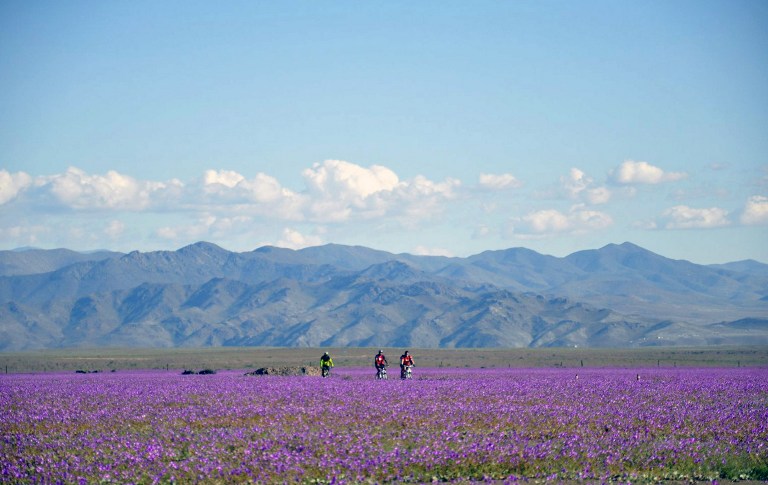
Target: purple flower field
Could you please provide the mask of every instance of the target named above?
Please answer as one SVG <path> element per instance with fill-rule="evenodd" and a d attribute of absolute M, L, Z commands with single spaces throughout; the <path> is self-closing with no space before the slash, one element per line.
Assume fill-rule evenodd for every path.
<path fill-rule="evenodd" d="M 211 375 L 180 375 L 180 371 L 158 371 L 75 374 L 0 375 L 0 482 L 5 483 L 211 483 L 357 483 L 510 480 L 516 479 L 651 481 L 665 480 L 768 479 L 768 369 L 417 369 L 413 381 L 374 381 L 372 369 L 336 369 L 332 378 L 244 376 L 244 371 L 226 371 Z"/>

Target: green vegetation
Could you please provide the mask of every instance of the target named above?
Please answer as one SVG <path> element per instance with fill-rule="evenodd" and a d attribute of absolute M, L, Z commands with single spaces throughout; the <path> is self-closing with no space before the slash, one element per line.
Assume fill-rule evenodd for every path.
<path fill-rule="evenodd" d="M 63 371 L 118 371 L 122 369 L 253 369 L 265 367 L 314 365 L 323 351 L 329 350 L 337 366 L 348 367 L 372 366 L 372 360 L 378 348 L 335 348 L 327 349 L 305 348 L 223 347 L 212 348 L 148 349 L 66 349 L 0 353 L 0 372 L 15 373 Z M 631 349 L 536 348 L 508 349 L 410 349 L 419 367 L 517 368 L 538 367 L 586 368 L 605 367 L 645 368 L 652 367 L 751 367 L 768 365 L 768 346 L 744 346 L 740 347 L 711 347 L 689 348 L 662 347 Z M 404 349 L 385 348 L 385 352 L 393 363 Z"/>

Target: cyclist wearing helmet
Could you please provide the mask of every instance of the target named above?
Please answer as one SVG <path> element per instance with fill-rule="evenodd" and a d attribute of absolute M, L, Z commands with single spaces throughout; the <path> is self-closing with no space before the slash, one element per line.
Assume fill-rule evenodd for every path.
<path fill-rule="evenodd" d="M 400 360 L 401 374 L 401 378 L 404 379 L 406 378 L 406 369 L 414 366 L 414 361 L 412 357 L 407 349 L 402 356 L 401 354 Z"/>
<path fill-rule="evenodd" d="M 374 359 L 374 365 L 377 371 L 377 376 L 381 378 L 382 374 L 382 371 L 384 371 L 388 365 L 388 362 L 382 350 L 379 350 L 377 354 Z"/>
<path fill-rule="evenodd" d="M 330 368 L 334 367 L 333 361 L 328 352 L 324 352 L 324 353 L 320 360 L 320 364 L 322 373 L 322 377 L 328 377 L 330 373 Z"/>

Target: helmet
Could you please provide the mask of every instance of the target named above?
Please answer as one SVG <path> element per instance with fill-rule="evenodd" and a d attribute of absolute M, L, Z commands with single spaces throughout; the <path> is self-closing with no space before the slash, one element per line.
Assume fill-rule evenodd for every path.
<path fill-rule="evenodd" d="M 324 355 L 329 355 L 328 352 L 324 352 Z"/>
<path fill-rule="evenodd" d="M 381 349 L 377 352 L 380 354 L 384 353 L 383 352 Z"/>

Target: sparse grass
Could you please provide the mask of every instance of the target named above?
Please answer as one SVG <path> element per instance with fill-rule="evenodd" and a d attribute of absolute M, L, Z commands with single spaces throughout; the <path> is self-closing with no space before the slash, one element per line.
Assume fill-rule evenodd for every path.
<path fill-rule="evenodd" d="M 42 372 L 61 371 L 118 371 L 122 369 L 158 369 L 179 370 L 195 368 L 224 369 L 246 369 L 264 367 L 317 365 L 317 361 L 325 349 L 330 352 L 337 366 L 356 367 L 371 365 L 377 348 L 335 348 L 327 349 L 305 348 L 222 347 L 189 349 L 83 349 L 41 350 L 21 352 L 0 352 L 0 373 Z M 511 368 L 537 367 L 566 368 L 624 367 L 629 368 L 672 367 L 750 367 L 768 365 L 768 346 L 732 347 L 609 349 L 554 348 L 520 349 L 409 349 L 414 356 L 418 367 Z M 406 349 L 384 348 L 392 363 Z"/>

